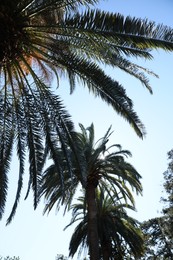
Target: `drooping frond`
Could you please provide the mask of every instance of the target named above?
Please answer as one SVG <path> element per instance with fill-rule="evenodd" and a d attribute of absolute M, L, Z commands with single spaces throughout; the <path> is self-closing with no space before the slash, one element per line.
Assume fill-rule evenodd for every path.
<path fill-rule="evenodd" d="M 9 172 L 12 153 L 13 144 L 14 140 L 14 127 L 13 123 L 14 117 L 13 119 L 13 114 L 11 114 L 11 106 L 6 103 L 6 100 L 2 100 L 2 96 L 1 98 L 0 109 L 0 219 L 1 219 L 5 209 L 6 199 L 7 199 L 8 183 L 8 172 Z M 3 98 L 6 99 L 6 97 Z"/>
<path fill-rule="evenodd" d="M 77 57 L 71 56 L 70 61 L 65 55 L 61 63 L 66 67 L 71 70 L 76 78 L 79 78 L 84 85 L 88 87 L 91 92 L 97 97 L 99 97 L 108 104 L 112 106 L 114 110 L 128 121 L 130 125 L 134 128 L 138 136 L 142 137 L 145 133 L 144 125 L 142 123 L 135 112 L 133 110 L 133 105 L 131 100 L 126 94 L 125 89 L 116 81 L 110 78 L 109 76 L 105 75 L 103 71 L 95 64 L 88 61 L 84 59 L 78 59 Z"/>
<path fill-rule="evenodd" d="M 128 253 L 131 253 L 131 256 L 137 257 L 142 256 L 144 250 L 143 245 L 143 238 L 142 234 L 140 230 L 138 221 L 128 215 L 126 209 L 134 210 L 134 208 L 127 204 L 121 204 L 115 195 L 111 197 L 103 187 L 98 189 L 96 193 L 97 216 L 98 226 L 99 239 L 100 255 L 100 259 L 102 259 L 105 247 L 109 246 L 109 259 L 114 259 L 116 258 L 121 259 L 120 256 L 122 253 L 122 257 Z M 82 253 L 82 249 L 88 248 L 88 213 L 84 210 L 85 206 L 85 196 L 79 198 L 78 203 L 73 204 L 71 208 L 72 210 L 72 218 L 70 223 L 65 228 L 65 229 L 77 222 L 79 223 L 75 229 L 71 239 L 69 247 L 70 251 L 69 256 L 73 257 L 77 250 L 80 250 L 79 253 Z"/>
<path fill-rule="evenodd" d="M 19 174 L 18 187 L 14 204 L 12 211 L 8 219 L 7 223 L 10 223 L 15 213 L 18 202 L 19 201 L 22 184 L 24 169 L 25 152 L 27 147 L 29 154 L 29 163 L 30 167 L 29 169 L 30 177 L 28 190 L 32 184 L 32 186 L 34 193 L 34 206 L 36 207 L 38 199 L 38 188 L 40 181 L 40 175 L 42 171 L 46 157 L 44 157 L 44 140 L 46 140 L 46 146 L 52 155 L 57 167 L 62 168 L 61 163 L 61 158 L 58 157 L 57 150 L 61 147 L 67 162 L 69 175 L 71 178 L 72 174 L 69 152 L 69 144 L 72 143 L 71 139 L 72 139 L 71 135 L 73 131 L 73 125 L 68 114 L 64 109 L 62 103 L 58 97 L 53 95 L 45 85 L 43 82 L 39 81 L 40 91 L 33 89 L 27 89 L 27 85 L 23 85 L 23 79 L 21 78 L 21 83 L 17 86 L 22 86 L 20 95 L 16 96 L 12 104 L 11 111 L 15 111 L 14 116 L 15 120 L 11 123 L 9 123 L 9 126 L 16 126 L 15 130 L 16 134 L 16 139 L 18 146 L 19 168 Z M 13 99 L 9 94 L 8 100 L 10 103 Z M 1 131 L 6 135 L 7 127 Z M 60 185 L 64 185 L 62 180 Z M 61 172 L 61 176 L 63 179 L 62 170 Z M 1 182 L 4 186 L 5 181 Z M 14 87 L 14 83 L 10 85 Z M 6 142 L 6 144 L 6 150 L 8 147 Z M 7 159 L 10 160 L 10 155 Z M 9 143 L 12 145 L 13 141 Z M 4 157 L 4 163 L 6 163 Z M 6 111 L 3 110 L 2 113 Z M 30 88 L 29 84 L 28 88 Z"/>
<path fill-rule="evenodd" d="M 19 104 L 17 104 L 15 105 L 16 113 L 16 117 L 15 119 L 17 123 L 16 130 L 16 134 L 15 138 L 17 143 L 17 153 L 19 161 L 19 172 L 18 183 L 15 201 L 11 211 L 10 215 L 7 220 L 7 224 L 9 224 L 14 216 L 17 208 L 20 197 L 21 191 L 23 184 L 23 178 L 25 167 L 25 162 L 26 144 L 26 134 L 24 128 L 25 130 L 25 123 L 23 107 L 20 107 Z"/>
<path fill-rule="evenodd" d="M 40 190 L 40 196 L 44 196 L 45 202 L 44 214 L 45 212 L 49 213 L 55 204 L 58 211 L 61 205 L 65 206 L 65 210 L 64 213 L 69 208 L 71 204 L 77 188 L 79 183 L 79 182 L 75 175 L 73 173 L 73 177 L 70 177 L 66 169 L 66 167 L 63 168 L 63 177 L 65 189 L 65 193 L 62 189 L 61 180 L 60 174 L 57 167 L 54 165 L 49 166 L 44 173 L 42 180 L 42 184 Z M 66 163 L 63 158 L 64 167 Z M 61 155 L 61 151 L 59 151 L 60 153 Z"/>

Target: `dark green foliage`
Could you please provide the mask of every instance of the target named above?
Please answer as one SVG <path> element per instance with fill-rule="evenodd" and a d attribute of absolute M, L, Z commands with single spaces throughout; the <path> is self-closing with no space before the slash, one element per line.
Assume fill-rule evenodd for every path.
<path fill-rule="evenodd" d="M 0 255 L 0 260 L 20 260 L 20 258 L 18 257 L 13 256 L 15 257 L 8 257 L 10 256 L 5 257 L 1 257 Z"/>
<path fill-rule="evenodd" d="M 173 150 L 171 150 L 168 154 L 168 156 L 169 162 L 167 171 L 164 174 L 164 185 L 163 185 L 166 192 L 166 197 L 162 198 L 162 202 L 164 203 L 163 213 L 167 220 L 167 235 L 168 235 L 170 240 L 173 241 Z"/>
<path fill-rule="evenodd" d="M 146 251 L 144 259 L 164 259 L 171 260 L 173 259 L 172 244 L 167 232 L 167 224 L 169 224 L 169 220 L 164 216 L 163 217 L 150 219 L 142 224 L 142 229 L 145 235 L 145 243 Z"/>
<path fill-rule="evenodd" d="M 57 255 L 55 260 L 68 260 L 68 258 L 61 254 L 59 254 Z"/>
<path fill-rule="evenodd" d="M 164 207 L 162 211 L 162 216 L 158 218 L 154 218 L 147 221 L 142 224 L 142 228 L 146 237 L 146 253 L 144 259 L 149 258 L 146 259 L 163 259 L 172 260 L 173 258 L 173 150 L 171 150 L 168 154 L 168 159 L 170 160 L 167 171 L 165 171 L 163 175 L 164 177 L 164 182 L 163 186 L 165 190 L 167 196 L 163 198 L 160 200 L 164 203 Z"/>

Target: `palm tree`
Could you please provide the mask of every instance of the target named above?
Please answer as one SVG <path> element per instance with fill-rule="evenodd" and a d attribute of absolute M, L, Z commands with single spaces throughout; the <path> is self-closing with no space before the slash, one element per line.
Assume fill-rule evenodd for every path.
<path fill-rule="evenodd" d="M 144 251 L 143 244 L 143 236 L 140 230 L 138 221 L 131 217 L 127 214 L 126 209 L 130 209 L 134 210 L 133 206 L 127 204 L 123 204 L 119 201 L 118 201 L 116 196 L 108 194 L 105 190 L 101 188 L 97 189 L 96 196 L 97 214 L 97 218 L 98 224 L 97 224 L 99 240 L 99 259 L 107 260 L 120 259 L 135 259 L 142 256 Z M 72 236 L 69 247 L 70 251 L 69 256 L 73 257 L 76 252 L 80 248 L 79 252 L 81 255 L 83 248 L 88 248 L 89 244 L 88 231 L 88 214 L 86 200 L 85 195 L 77 199 L 78 203 L 72 205 L 72 218 L 70 224 L 65 227 L 65 229 L 75 223 L 78 223 Z"/>
<path fill-rule="evenodd" d="M 117 81 L 106 75 L 100 64 L 105 64 L 122 69 L 139 80 L 152 92 L 146 74 L 153 73 L 127 60 L 129 56 L 151 58 L 150 50 L 161 48 L 167 50 L 173 50 L 173 44 L 172 29 L 161 25 L 156 26 L 153 22 L 129 17 L 125 18 L 118 14 L 112 14 L 86 8 L 83 12 L 79 12 L 79 7 L 87 7 L 99 1 L 95 0 L 2 0 L 0 4 L 0 20 L 1 24 L 0 33 L 0 94 L 0 196 L 0 219 L 4 212 L 8 186 L 8 174 L 12 154 L 13 144 L 16 143 L 19 162 L 19 168 L 18 187 L 13 209 L 8 220 L 10 222 L 16 210 L 23 184 L 24 162 L 28 151 L 30 165 L 29 174 L 30 178 L 28 188 L 32 187 L 34 191 L 34 207 L 37 205 L 39 178 L 49 150 L 54 161 L 61 172 L 61 162 L 57 156 L 57 149 L 61 146 L 68 162 L 70 171 L 70 163 L 68 159 L 69 146 L 73 152 L 75 148 L 71 135 L 74 127 L 69 114 L 65 111 L 60 98 L 52 92 L 51 85 L 52 78 L 56 77 L 58 82 L 62 72 L 66 75 L 70 84 L 70 92 L 73 92 L 79 79 L 94 95 L 99 97 L 112 106 L 115 111 L 127 120 L 139 136 L 143 137 L 145 130 L 143 125 L 133 109 L 133 104 L 123 88 Z"/>
<path fill-rule="evenodd" d="M 132 154 L 127 150 L 122 150 L 121 145 L 113 145 L 107 148 L 106 147 L 111 134 L 110 127 L 103 138 L 101 138 L 96 144 L 94 138 L 94 126 L 92 123 L 90 127 L 86 128 L 80 123 L 81 132 L 76 132 L 73 136 L 78 149 L 78 153 L 82 166 L 80 169 L 74 159 L 73 153 L 71 154 L 71 158 L 74 177 L 71 179 L 68 173 L 68 166 L 61 150 L 59 150 L 59 156 L 63 164 L 63 184 L 64 182 L 66 193 L 61 187 L 61 175 L 60 173 L 54 164 L 47 169 L 43 177 L 43 183 L 40 192 L 40 196 L 44 196 L 46 200 L 45 212 L 50 211 L 56 203 L 58 208 L 63 203 L 67 208 L 71 203 L 78 185 L 80 183 L 86 192 L 86 198 L 88 217 L 88 237 L 91 260 L 99 259 L 99 240 L 97 226 L 97 217 L 96 190 L 97 186 L 103 187 L 111 197 L 110 188 L 111 186 L 112 191 L 118 200 L 124 203 L 130 202 L 134 206 L 134 200 L 129 186 L 137 192 L 142 193 L 142 187 L 140 181 L 141 176 L 139 174 L 131 164 L 125 161 L 125 156 L 129 156 Z M 111 151 L 111 149 L 117 147 L 117 151 Z"/>

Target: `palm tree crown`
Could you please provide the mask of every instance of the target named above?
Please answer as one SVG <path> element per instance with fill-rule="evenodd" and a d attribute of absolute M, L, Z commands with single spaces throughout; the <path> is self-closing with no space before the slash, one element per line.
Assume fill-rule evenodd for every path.
<path fill-rule="evenodd" d="M 50 165 L 45 171 L 42 178 L 42 182 L 40 192 L 40 196 L 45 196 L 46 201 L 45 212 L 51 210 L 54 205 L 57 205 L 57 209 L 61 204 L 65 204 L 68 207 L 71 203 L 79 183 L 85 190 L 90 183 L 95 188 L 98 186 L 103 187 L 108 193 L 111 186 L 118 199 L 124 203 L 129 201 L 134 207 L 134 201 L 131 189 L 141 194 L 142 192 L 142 186 L 140 181 L 141 177 L 135 168 L 130 163 L 126 161 L 126 157 L 131 156 L 130 151 L 122 149 L 121 145 L 118 144 L 107 147 L 110 135 L 112 134 L 110 126 L 104 137 L 95 142 L 95 133 L 93 124 L 89 127 L 86 128 L 80 123 L 81 132 L 73 132 L 73 139 L 76 144 L 78 157 L 81 162 L 78 164 L 72 151 L 68 156 L 71 156 L 72 168 L 74 173 L 72 177 L 68 175 L 68 165 L 61 149 L 59 149 L 58 157 L 61 159 L 63 167 L 63 177 L 55 164 Z M 66 192 L 63 191 L 61 181 L 62 183 L 62 177 Z"/>
<path fill-rule="evenodd" d="M 2 0 L 0 4 L 0 36 L 0 129 L 0 219 L 4 213 L 8 184 L 7 174 L 9 169 L 12 153 L 13 143 L 16 142 L 19 161 L 19 177 L 17 195 L 9 222 L 14 214 L 17 206 L 23 181 L 24 163 L 27 151 L 29 151 L 30 175 L 28 191 L 32 185 L 34 192 L 34 207 L 37 203 L 39 180 L 48 150 L 60 171 L 62 167 L 56 151 L 61 146 L 71 169 L 68 154 L 69 147 L 74 151 L 74 145 L 71 141 L 71 133 L 74 129 L 69 115 L 63 106 L 59 96 L 54 95 L 50 87 L 53 76 L 59 80 L 60 74 L 64 72 L 69 81 L 71 94 L 73 92 L 78 80 L 97 96 L 112 106 L 115 111 L 127 120 L 139 136 L 143 137 L 145 130 L 143 125 L 133 109 L 133 104 L 123 88 L 117 81 L 106 75 L 100 65 L 102 63 L 117 67 L 138 78 L 151 92 L 151 88 L 145 74 L 151 72 L 127 60 L 128 56 L 151 58 L 150 50 L 158 48 L 162 48 L 166 50 L 173 50 L 173 32 L 170 28 L 144 20 L 125 17 L 118 14 L 107 13 L 88 9 L 80 13 L 78 7 L 93 5 L 99 1 L 96 0 Z"/>
<path fill-rule="evenodd" d="M 143 236 L 140 230 L 138 221 L 134 219 L 127 214 L 126 209 L 130 209 L 135 210 L 131 205 L 125 204 L 120 203 L 114 195 L 110 196 L 103 188 L 98 188 L 96 194 L 97 213 L 98 225 L 97 225 L 99 237 L 100 255 L 100 259 L 113 259 L 130 259 L 127 257 L 138 257 L 142 256 L 144 250 L 143 245 Z M 79 253 L 83 252 L 84 248 L 88 248 L 88 216 L 86 200 L 85 196 L 78 198 L 78 202 L 72 205 L 72 218 L 70 224 L 65 227 L 65 229 L 75 223 L 78 223 L 72 236 L 69 247 L 70 251 L 69 255 L 73 257 L 76 252 L 80 247 Z"/>

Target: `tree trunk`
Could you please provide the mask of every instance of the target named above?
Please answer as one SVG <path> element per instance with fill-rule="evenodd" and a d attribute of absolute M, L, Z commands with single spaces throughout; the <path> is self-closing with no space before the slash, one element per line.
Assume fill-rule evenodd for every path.
<path fill-rule="evenodd" d="M 101 245 L 101 248 L 103 256 L 103 260 L 109 260 L 110 254 L 110 246 L 109 242 L 111 241 L 105 242 L 107 241 L 103 241 Z"/>
<path fill-rule="evenodd" d="M 88 232 L 89 248 L 90 260 L 98 260 L 100 259 L 99 254 L 99 241 L 98 237 L 97 218 L 97 208 L 95 194 L 95 187 L 92 183 L 88 183 L 87 187 L 86 188 L 86 192 L 88 208 Z"/>

